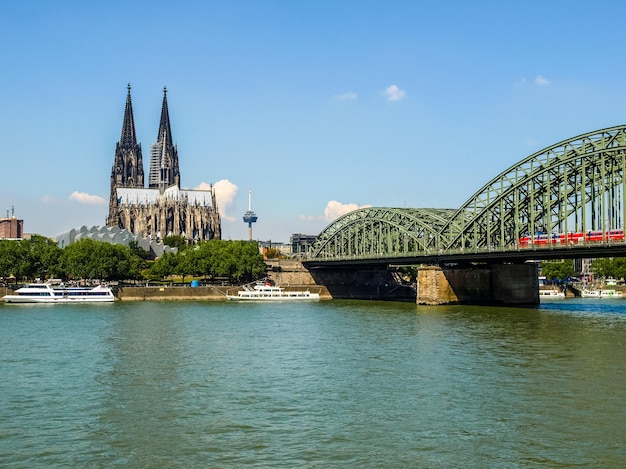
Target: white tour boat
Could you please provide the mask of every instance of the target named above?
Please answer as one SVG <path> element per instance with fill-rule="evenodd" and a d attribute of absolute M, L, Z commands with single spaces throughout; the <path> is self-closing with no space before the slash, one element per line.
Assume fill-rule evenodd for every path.
<path fill-rule="evenodd" d="M 226 295 L 227 300 L 242 301 L 313 301 L 321 299 L 319 293 L 313 293 L 308 290 L 302 291 L 287 291 L 278 286 L 273 286 L 268 283 L 258 283 L 252 288 L 248 285 L 243 286 L 244 289 L 237 292 L 237 295 Z"/>
<path fill-rule="evenodd" d="M 565 299 L 566 296 L 564 291 L 563 291 L 556 289 L 540 289 L 539 292 L 539 297 L 544 300 L 547 299 Z"/>
<path fill-rule="evenodd" d="M 95 287 L 66 287 L 62 285 L 53 285 L 49 283 L 35 283 L 28 284 L 18 289 L 12 294 L 3 297 L 4 301 L 8 303 L 74 303 L 97 302 L 111 302 L 115 301 L 115 297 L 109 287 L 99 285 Z"/>
<path fill-rule="evenodd" d="M 581 292 L 581 297 L 586 298 L 599 298 L 603 299 L 612 298 L 623 298 L 623 293 L 614 289 L 582 289 Z"/>

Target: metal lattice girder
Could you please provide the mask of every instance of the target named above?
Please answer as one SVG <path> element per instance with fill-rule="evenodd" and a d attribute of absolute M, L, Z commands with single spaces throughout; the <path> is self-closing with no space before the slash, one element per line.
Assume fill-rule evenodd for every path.
<path fill-rule="evenodd" d="M 313 248 L 313 258 L 385 257 L 391 255 L 424 252 L 430 249 L 435 249 L 439 242 L 437 238 L 440 230 L 447 225 L 450 217 L 455 213 L 455 209 L 420 209 L 398 208 L 363 208 L 349 213 L 337 219 L 324 230 L 318 237 Z"/>
<path fill-rule="evenodd" d="M 514 247 L 522 236 L 532 236 L 538 233 L 550 234 L 599 230 L 605 233 L 609 230 L 623 228 L 626 217 L 626 197 L 624 179 L 626 172 L 626 126 L 618 126 L 589 133 L 555 144 L 528 157 L 498 175 L 478 191 L 458 210 L 441 209 L 375 208 L 358 209 L 337 219 L 320 234 L 313 248 L 313 257 L 318 259 L 339 258 L 378 258 L 460 251 L 469 248 L 477 249 Z"/>
<path fill-rule="evenodd" d="M 515 244 L 521 236 L 542 233 L 606 230 L 622 227 L 626 216 L 624 177 L 626 166 L 626 126 L 619 126 L 582 135 L 556 144 L 530 156 L 498 175 L 471 197 L 456 213 L 441 233 L 443 249 L 455 249 L 469 247 L 477 248 Z"/>

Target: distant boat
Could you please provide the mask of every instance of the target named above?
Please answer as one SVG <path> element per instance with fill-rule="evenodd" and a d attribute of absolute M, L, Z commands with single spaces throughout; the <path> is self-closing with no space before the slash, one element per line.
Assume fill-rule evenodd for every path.
<path fill-rule="evenodd" d="M 564 291 L 561 291 L 557 289 L 540 289 L 539 291 L 539 295 L 540 299 L 546 300 L 547 299 L 564 299 L 566 296 Z"/>
<path fill-rule="evenodd" d="M 278 286 L 273 286 L 270 284 L 261 282 L 256 284 L 253 288 L 245 284 L 244 290 L 237 291 L 237 295 L 226 295 L 227 300 L 238 301 L 315 301 L 320 299 L 319 293 L 313 293 L 308 290 L 302 291 L 286 291 L 282 288 Z"/>
<path fill-rule="evenodd" d="M 603 299 L 610 298 L 623 298 L 623 293 L 614 289 L 582 289 L 581 292 L 581 297 L 586 298 L 599 298 Z"/>
<path fill-rule="evenodd" d="M 49 283 L 35 283 L 28 284 L 16 290 L 14 294 L 6 295 L 3 298 L 6 303 L 47 303 L 51 304 L 62 303 L 108 302 L 114 302 L 115 298 L 110 288 L 105 286 L 99 285 L 95 287 L 69 287 L 53 285 Z"/>

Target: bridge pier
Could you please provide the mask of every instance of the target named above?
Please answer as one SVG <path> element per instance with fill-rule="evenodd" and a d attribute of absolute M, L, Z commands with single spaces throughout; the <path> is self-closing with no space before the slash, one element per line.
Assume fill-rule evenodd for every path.
<path fill-rule="evenodd" d="M 454 304 L 471 304 L 521 306 L 533 306 L 539 304 L 539 298 L 537 276 L 537 266 L 532 262 L 522 264 L 495 264 L 446 267 L 423 267 L 418 270 L 417 285 L 417 304 L 433 305 Z"/>

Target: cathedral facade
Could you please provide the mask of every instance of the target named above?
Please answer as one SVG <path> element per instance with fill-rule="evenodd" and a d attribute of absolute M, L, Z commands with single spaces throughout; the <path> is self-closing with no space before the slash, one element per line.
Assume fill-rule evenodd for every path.
<path fill-rule="evenodd" d="M 167 236 L 183 236 L 190 242 L 213 239 L 221 239 L 221 224 L 213 185 L 209 190 L 181 190 L 178 152 L 172 137 L 167 100 L 167 91 L 165 87 L 157 141 L 152 145 L 151 150 L 147 189 L 144 184 L 144 170 L 141 147 L 136 137 L 130 89 L 129 84 L 120 141 L 116 145 L 115 154 L 111 176 L 111 192 L 109 210 L 106 225 L 125 229 L 134 234 L 157 240 Z"/>

